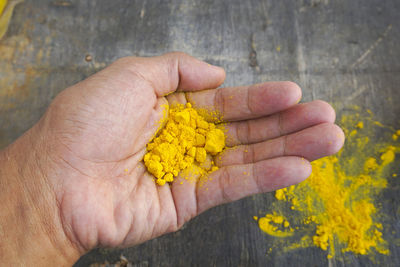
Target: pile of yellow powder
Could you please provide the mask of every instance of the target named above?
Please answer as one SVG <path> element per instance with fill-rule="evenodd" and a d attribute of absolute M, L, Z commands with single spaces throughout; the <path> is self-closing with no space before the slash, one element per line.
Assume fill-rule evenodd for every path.
<path fill-rule="evenodd" d="M 207 155 L 215 156 L 225 148 L 225 133 L 213 123 L 208 122 L 194 109 L 190 103 L 185 104 L 187 105 L 180 104 L 173 106 L 168 112 L 168 117 L 165 126 L 160 131 L 159 135 L 147 144 L 147 152 L 144 157 L 144 162 L 147 169 L 156 179 L 156 183 L 161 186 L 168 182 L 173 182 L 175 177 L 183 170 L 189 168 L 194 164 L 198 166 L 206 172 L 211 172 L 219 169 Z"/>
<path fill-rule="evenodd" d="M 398 138 L 400 131 L 383 125 L 374 120 L 371 111 L 359 114 L 356 106 L 355 111 L 349 115 L 343 115 L 340 124 L 344 129 L 347 139 L 344 149 L 336 155 L 320 159 L 312 163 L 313 171 L 311 176 L 303 182 L 295 186 L 275 191 L 275 197 L 278 201 L 272 204 L 272 211 L 260 218 L 255 216 L 261 230 L 270 235 L 280 238 L 287 238 L 286 246 L 277 248 L 277 251 L 285 251 L 312 246 L 316 246 L 328 252 L 328 258 L 333 258 L 338 251 L 342 253 L 347 252 L 364 255 L 376 252 L 383 254 L 389 254 L 387 242 L 383 238 L 383 230 L 385 226 L 379 222 L 379 209 L 377 203 L 377 197 L 388 184 L 388 180 L 398 176 L 393 169 L 396 156 L 400 151 L 400 146 Z M 377 132 L 383 130 L 387 133 L 377 140 Z M 280 246 L 285 243 L 277 242 Z"/>

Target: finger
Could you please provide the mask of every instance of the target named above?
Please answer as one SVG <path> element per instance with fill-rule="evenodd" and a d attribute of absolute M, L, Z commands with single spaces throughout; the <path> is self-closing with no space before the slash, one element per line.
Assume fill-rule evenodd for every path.
<path fill-rule="evenodd" d="M 120 59 L 111 66 L 115 65 L 119 69 L 123 69 L 128 70 L 131 77 L 140 79 L 151 86 L 156 92 L 157 96 L 164 96 L 176 90 L 185 91 L 194 91 L 215 88 L 222 84 L 225 78 L 225 73 L 223 69 L 199 60 L 184 53 L 178 52 L 173 52 L 161 56 L 148 58 L 134 57 L 128 57 Z"/>
<path fill-rule="evenodd" d="M 190 92 L 186 94 L 187 100 L 194 105 L 195 108 L 206 109 L 214 114 L 218 114 L 219 118 L 225 121 L 235 121 L 256 118 L 272 114 L 286 109 L 294 105 L 300 101 L 301 97 L 301 90 L 299 86 L 291 82 L 265 82 L 267 83 L 257 84 L 249 86 L 235 87 L 215 89 L 196 92 Z"/>
<path fill-rule="evenodd" d="M 300 182 L 307 178 L 311 173 L 311 165 L 307 160 L 296 157 L 282 157 L 244 165 L 237 165 L 224 167 L 212 173 L 206 183 L 202 186 L 197 186 L 197 212 L 200 213 L 214 206 L 237 200 L 250 195 L 259 193 L 272 191 L 281 188 L 289 186 Z"/>
<path fill-rule="evenodd" d="M 242 144 L 248 144 L 261 142 L 270 139 L 289 134 L 312 126 L 318 124 L 326 122 L 331 123 L 335 122 L 335 110 L 327 103 L 320 100 L 315 101 L 303 104 L 298 104 L 286 110 L 267 117 L 251 120 L 229 123 L 225 125 L 227 138 L 226 142 L 227 146 L 234 146 Z"/>
<path fill-rule="evenodd" d="M 330 123 L 323 123 L 286 136 L 282 136 L 277 138 L 259 143 L 239 146 L 225 150 L 221 155 L 216 157 L 216 162 L 218 166 L 224 166 L 251 163 L 273 158 L 285 156 L 296 156 L 303 157 L 310 161 L 333 154 L 339 151 L 344 142 L 344 133 L 338 126 Z"/>
<path fill-rule="evenodd" d="M 193 217 L 197 215 L 197 198 L 196 193 L 197 179 L 201 176 L 201 172 L 198 167 L 192 165 L 191 169 L 187 169 L 183 171 L 185 173 L 180 173 L 174 180 L 171 186 L 171 190 L 175 204 L 175 208 L 177 217 L 177 223 L 179 229 L 182 225 L 186 222 L 193 218 Z"/>

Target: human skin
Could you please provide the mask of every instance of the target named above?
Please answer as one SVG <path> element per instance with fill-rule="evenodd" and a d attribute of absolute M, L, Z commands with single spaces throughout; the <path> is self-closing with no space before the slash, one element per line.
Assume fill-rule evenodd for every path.
<path fill-rule="evenodd" d="M 83 254 L 96 247 L 128 247 L 179 229 L 183 224 L 209 208 L 254 194 L 271 191 L 301 182 L 310 175 L 311 169 L 309 161 L 335 153 L 342 147 L 345 138 L 342 130 L 334 124 L 335 113 L 330 105 L 322 101 L 298 104 L 301 97 L 301 90 L 296 84 L 289 82 L 273 82 L 241 87 L 212 89 L 221 85 L 225 78 L 225 71 L 182 53 L 171 53 L 159 57 L 147 58 L 122 58 L 103 70 L 83 81 L 64 90 L 56 97 L 40 120 L 20 138 L 0 152 L 0 261 L 7 266 L 42 265 L 70 266 Z M 211 174 L 206 187 L 189 182 L 181 184 L 182 178 L 178 177 L 171 186 L 157 186 L 151 175 L 147 173 L 142 161 L 146 144 L 156 132 L 163 114 L 163 107 L 167 104 L 190 101 L 196 107 L 207 107 L 215 110 L 227 123 L 227 145 L 236 149 L 227 149 L 216 162 L 220 166 L 219 170 Z M 242 179 L 244 171 L 248 174 L 247 179 Z"/>

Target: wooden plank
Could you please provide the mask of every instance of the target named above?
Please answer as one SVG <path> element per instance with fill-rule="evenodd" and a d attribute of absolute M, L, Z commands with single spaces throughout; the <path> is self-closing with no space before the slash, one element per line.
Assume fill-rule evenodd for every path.
<path fill-rule="evenodd" d="M 13 141 L 38 120 L 56 94 L 68 86 L 90 75 L 120 57 L 130 55 L 151 56 L 174 50 L 184 51 L 211 63 L 223 66 L 228 74 L 225 86 L 254 83 L 271 80 L 291 80 L 300 84 L 303 89 L 304 100 L 323 99 L 335 104 L 339 113 L 351 103 L 372 110 L 381 122 L 400 129 L 400 96 L 399 92 L 400 76 L 400 26 L 399 22 L 400 2 L 396 0 L 379 1 L 375 0 L 334 1 L 322 0 L 230 0 L 216 1 L 206 0 L 142 1 L 108 0 L 90 1 L 63 1 L 71 4 L 60 4 L 56 1 L 38 0 L 34 2 L 29 1 L 17 7 L 6 37 L 0 44 L 0 148 Z M 122 250 L 94 250 L 80 260 L 75 266 L 87 266 L 93 263 L 116 262 L 121 254 L 138 266 L 313 266 L 327 265 L 326 253 L 316 248 L 295 251 L 285 254 L 265 255 L 272 238 L 262 234 L 251 217 L 266 210 L 273 199 L 272 194 L 263 194 L 210 210 L 186 225 L 182 230 L 135 247 Z M 394 209 L 400 202 L 399 186 L 397 181 L 384 198 L 387 209 Z M 392 255 L 378 259 L 383 266 L 399 266 L 399 247 L 391 245 Z M 351 265 L 374 266 L 374 263 L 363 257 L 354 257 Z M 396 238 L 400 238 L 396 214 L 390 218 Z M 331 261 L 332 266 L 345 266 L 347 262 Z M 86 55 L 91 55 L 92 62 L 85 61 Z"/>

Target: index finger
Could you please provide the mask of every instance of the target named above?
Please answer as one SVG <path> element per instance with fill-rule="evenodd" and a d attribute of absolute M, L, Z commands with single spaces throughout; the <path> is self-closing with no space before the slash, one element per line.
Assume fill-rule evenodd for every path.
<path fill-rule="evenodd" d="M 298 103 L 301 98 L 301 89 L 296 83 L 286 82 L 266 82 L 249 86 L 231 87 L 192 92 L 186 92 L 186 100 L 196 108 L 209 110 L 212 114 L 217 114 L 218 120 L 229 121 L 236 121 L 262 117 L 284 110 Z"/>

